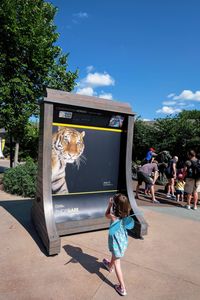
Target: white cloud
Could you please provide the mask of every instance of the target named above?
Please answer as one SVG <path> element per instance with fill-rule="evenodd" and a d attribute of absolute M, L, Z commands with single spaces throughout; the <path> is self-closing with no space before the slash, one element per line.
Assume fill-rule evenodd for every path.
<path fill-rule="evenodd" d="M 171 105 L 175 105 L 176 103 L 176 101 L 163 101 L 162 104 L 164 105 L 168 105 L 166 106 Z"/>
<path fill-rule="evenodd" d="M 93 71 L 94 70 L 94 66 L 92 65 L 86 67 L 86 72 L 89 73 Z"/>
<path fill-rule="evenodd" d="M 83 85 L 94 86 L 92 87 L 109 86 L 114 85 L 115 83 L 114 79 L 107 73 L 100 73 L 94 72 L 96 73 L 88 73 L 86 77 L 81 81 Z"/>
<path fill-rule="evenodd" d="M 173 100 L 185 100 L 196 101 L 200 101 L 200 91 L 197 91 L 193 93 L 191 90 L 183 90 L 178 96 L 176 95 L 173 96 Z"/>
<path fill-rule="evenodd" d="M 143 119 L 142 120 L 142 121 L 147 122 L 152 120 L 150 119 L 145 118 Z"/>
<path fill-rule="evenodd" d="M 185 109 L 189 109 L 195 107 L 195 105 L 193 104 L 189 104 L 181 102 L 176 104 L 179 106 L 181 106 Z"/>
<path fill-rule="evenodd" d="M 169 114 L 173 114 L 181 112 L 184 109 L 191 109 L 195 107 L 195 104 L 187 101 L 199 102 L 198 103 L 200 102 L 200 91 L 193 92 L 190 90 L 184 90 L 178 95 L 174 94 L 176 93 L 171 93 L 166 97 L 170 99 L 162 102 L 163 107 L 157 110 L 156 113 Z"/>
<path fill-rule="evenodd" d="M 171 93 L 166 97 L 171 98 L 176 95 L 173 93 Z"/>
<path fill-rule="evenodd" d="M 105 94 L 101 94 L 100 93 L 99 98 L 109 99 L 107 100 L 112 100 L 113 98 L 111 93 L 103 93 Z"/>
<path fill-rule="evenodd" d="M 87 12 L 81 12 L 77 13 L 74 13 L 73 16 L 74 17 L 82 19 L 87 18 L 89 17 L 87 16 L 89 16 Z"/>
<path fill-rule="evenodd" d="M 76 93 L 78 94 L 90 96 L 94 96 L 105 99 L 112 100 L 113 98 L 112 94 L 109 92 L 105 92 L 102 90 L 97 92 L 96 89 L 100 88 L 101 87 L 107 87 L 112 86 L 115 84 L 115 80 L 109 74 L 105 72 L 104 73 L 94 72 L 90 72 L 94 70 L 94 66 L 91 65 L 86 67 L 87 75 L 77 83 L 77 88 Z"/>
<path fill-rule="evenodd" d="M 80 24 L 80 23 L 89 17 L 88 13 L 86 12 L 77 12 L 79 13 L 74 13 L 72 16 L 72 23 L 76 25 Z"/>
<path fill-rule="evenodd" d="M 92 87 L 85 87 L 83 88 L 78 88 L 76 92 L 78 94 L 89 96 L 94 96 L 96 94 L 93 89 Z"/>
<path fill-rule="evenodd" d="M 182 110 L 177 108 L 173 108 L 169 106 L 163 106 L 162 108 L 157 110 L 156 113 L 171 114 L 178 113 L 182 111 Z"/>

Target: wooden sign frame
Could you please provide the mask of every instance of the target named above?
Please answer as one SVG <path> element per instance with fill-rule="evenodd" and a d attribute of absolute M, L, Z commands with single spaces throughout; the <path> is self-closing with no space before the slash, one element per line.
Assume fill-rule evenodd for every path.
<path fill-rule="evenodd" d="M 131 234 L 139 238 L 148 233 L 147 232 L 148 225 L 138 209 L 133 192 L 132 175 L 131 169 L 132 163 L 133 127 L 134 128 L 134 114 L 129 104 L 121 102 L 74 94 L 56 90 L 47 89 L 47 97 L 42 101 L 40 109 L 39 151 L 38 160 L 38 171 L 36 196 L 33 203 L 32 212 L 32 218 L 37 231 L 42 240 L 49 256 L 60 253 L 61 241 L 60 237 L 61 235 L 108 228 L 109 224 L 105 217 L 97 219 L 88 219 L 80 221 L 81 222 L 76 221 L 79 226 L 74 226 L 75 222 L 69 223 L 71 224 L 66 223 L 59 226 L 55 221 L 51 187 L 51 166 L 52 144 L 52 127 L 54 106 L 58 104 L 66 106 L 68 108 L 92 109 L 103 112 L 112 112 L 126 115 L 128 120 L 127 125 L 126 155 L 124 168 L 125 172 L 126 190 L 133 212 L 136 214 L 135 219 L 135 226 Z"/>

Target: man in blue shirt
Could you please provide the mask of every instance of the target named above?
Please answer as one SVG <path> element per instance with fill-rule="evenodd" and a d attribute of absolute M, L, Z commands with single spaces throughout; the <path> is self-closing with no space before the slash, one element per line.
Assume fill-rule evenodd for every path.
<path fill-rule="evenodd" d="M 146 157 L 145 158 L 146 162 L 148 163 L 152 161 L 153 161 L 154 157 L 158 156 L 157 155 L 155 152 L 155 149 L 154 148 L 150 148 L 148 152 L 147 153 Z"/>

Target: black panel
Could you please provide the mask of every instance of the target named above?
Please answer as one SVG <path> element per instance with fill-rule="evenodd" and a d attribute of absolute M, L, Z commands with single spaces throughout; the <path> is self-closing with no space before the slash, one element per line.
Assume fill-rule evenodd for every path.
<path fill-rule="evenodd" d="M 52 195 L 55 221 L 58 225 L 74 221 L 82 221 L 88 219 L 104 218 L 109 199 L 117 192 L 121 192 L 126 193 L 125 163 L 126 157 L 127 125 L 128 116 L 121 114 L 103 111 L 99 111 L 92 109 L 82 109 L 74 107 L 59 105 L 54 105 L 53 127 L 52 132 L 54 133 L 65 128 L 72 128 L 80 133 L 85 132 L 84 139 L 83 137 L 85 147 L 78 167 L 76 163 L 66 163 L 65 175 L 68 191 L 65 195 L 57 194 Z"/>
<path fill-rule="evenodd" d="M 53 122 L 58 123 L 63 123 L 84 125 L 91 126 L 103 127 L 112 128 L 118 128 L 125 129 L 127 126 L 127 116 L 121 114 L 91 109 L 87 109 L 83 108 L 83 109 L 73 107 L 68 107 L 60 105 L 54 105 L 54 109 Z"/>

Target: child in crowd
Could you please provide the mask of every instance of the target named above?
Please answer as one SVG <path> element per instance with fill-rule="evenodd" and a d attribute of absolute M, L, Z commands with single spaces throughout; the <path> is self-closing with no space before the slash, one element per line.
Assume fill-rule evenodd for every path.
<path fill-rule="evenodd" d="M 108 259 L 103 259 L 103 264 L 110 273 L 115 267 L 115 271 L 119 284 L 114 286 L 116 291 L 122 296 L 127 295 L 120 263 L 120 258 L 123 257 L 128 244 L 128 235 L 127 230 L 125 226 L 124 221 L 129 214 L 131 209 L 130 204 L 128 199 L 125 195 L 121 194 L 117 194 L 112 198 L 110 198 L 108 206 L 105 215 L 111 222 L 109 231 L 108 242 L 109 250 L 112 254 L 111 261 L 106 260 Z"/>
<path fill-rule="evenodd" d="M 180 198 L 183 203 L 184 199 L 184 189 L 185 183 L 183 174 L 179 174 L 178 176 L 178 180 L 177 180 L 175 185 L 176 193 L 176 201 L 179 202 Z"/>

